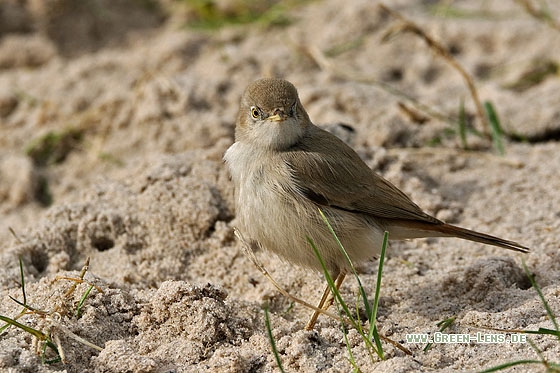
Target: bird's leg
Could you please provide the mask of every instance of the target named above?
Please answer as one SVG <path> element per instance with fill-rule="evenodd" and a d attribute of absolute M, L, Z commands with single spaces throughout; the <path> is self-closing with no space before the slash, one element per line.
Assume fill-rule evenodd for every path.
<path fill-rule="evenodd" d="M 326 310 L 333 304 L 334 300 L 334 295 L 330 290 L 330 286 L 327 284 L 317 308 L 324 310 Z M 320 312 L 316 309 L 311 318 L 308 322 L 305 327 L 306 330 L 313 330 L 317 320 Z M 338 291 L 346 275 L 346 272 L 340 272 L 337 276 L 334 283 L 336 290 Z"/>
<path fill-rule="evenodd" d="M 305 327 L 305 330 L 313 330 L 314 327 L 319 315 L 319 311 L 315 310 L 311 318 L 308 322 Z M 327 284 L 317 308 L 322 309 L 329 295 L 330 288 L 328 284 Z"/>
<path fill-rule="evenodd" d="M 335 281 L 335 287 L 337 291 L 339 290 L 345 278 L 346 274 L 345 272 L 341 272 L 337 277 Z M 327 309 L 333 304 L 335 297 L 334 293 L 331 292 L 329 297 L 325 303 L 325 307 L 322 309 L 326 310 Z"/>

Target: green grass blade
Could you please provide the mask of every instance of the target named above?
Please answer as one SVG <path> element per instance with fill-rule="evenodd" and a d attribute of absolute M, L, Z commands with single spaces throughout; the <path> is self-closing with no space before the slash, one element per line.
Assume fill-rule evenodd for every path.
<path fill-rule="evenodd" d="M 0 328 L 0 334 L 2 334 L 5 330 L 11 326 L 11 324 L 7 323 L 5 324 L 1 327 Z"/>
<path fill-rule="evenodd" d="M 25 313 L 25 309 L 29 309 L 33 310 L 33 308 L 27 305 L 27 302 L 25 288 L 25 281 L 22 260 L 20 255 L 19 257 L 20 277 L 22 289 L 23 297 L 23 303 L 10 296 L 8 297 L 25 308 L 20 313 L 20 314 L 13 319 L 9 319 L 15 322 L 15 321 Z M 7 323 L 0 328 L 0 333 L 4 332 L 9 326 L 14 324 Z M 14 231 L 10 228 L 9 228 L 13 235 L 19 240 Z"/>
<path fill-rule="evenodd" d="M 320 263 L 324 273 L 325 278 L 328 284 L 331 291 L 334 295 L 339 313 L 340 316 L 342 313 L 338 307 L 342 308 L 350 323 L 358 332 L 364 341 L 368 349 L 376 354 L 382 359 L 382 356 L 373 344 L 371 340 L 367 338 L 367 337 L 363 332 L 361 325 L 356 321 L 347 305 L 344 301 L 339 291 L 336 287 L 323 259 L 320 254 L 316 246 L 310 237 L 306 237 L 311 246 L 315 253 Z"/>
<path fill-rule="evenodd" d="M 7 328 L 8 328 L 13 324 L 7 323 L 1 327 L 0 328 L 0 334 L 4 332 Z M 24 309 L 15 317 L 11 319 L 15 321 L 25 314 L 25 309 Z"/>
<path fill-rule="evenodd" d="M 264 306 L 265 319 L 265 323 L 269 339 L 274 356 L 279 369 L 282 373 L 284 373 L 285 372 L 283 368 L 279 353 L 277 349 L 275 340 L 272 331 L 269 314 L 268 309 L 268 304 Z"/>
<path fill-rule="evenodd" d="M 437 325 L 439 328 L 439 332 L 443 332 L 444 331 L 453 324 L 456 319 L 456 316 L 451 316 L 453 317 L 448 318 L 437 323 Z M 433 343 L 429 342 L 424 348 L 423 351 L 426 352 L 432 348 Z"/>
<path fill-rule="evenodd" d="M 492 138 L 494 147 L 500 155 L 504 155 L 504 149 L 502 140 L 503 134 L 500 122 L 497 115 L 491 102 L 487 101 L 484 104 L 484 106 L 488 120 L 491 126 L 492 134 Z"/>
<path fill-rule="evenodd" d="M 62 359 L 55 344 L 50 341 L 44 341 L 41 356 L 42 365 L 43 364 L 49 365 L 54 364 L 60 362 Z M 46 359 L 46 351 L 47 347 L 51 348 L 56 354 L 57 356 L 51 359 Z"/>
<path fill-rule="evenodd" d="M 348 353 L 348 359 L 353 369 L 353 372 L 357 373 L 361 371 L 360 370 L 355 360 L 348 338 L 347 330 L 342 321 L 341 324 L 341 329 L 343 334 L 344 340 Z M 338 314 L 341 315 L 341 311 L 338 302 L 334 302 L 337 309 Z"/>
<path fill-rule="evenodd" d="M 49 336 L 44 333 L 40 331 L 30 327 L 24 324 L 22 324 L 12 319 L 5 316 L 0 315 L 0 320 L 1 320 L 11 325 L 19 328 L 33 335 L 37 338 L 41 340 L 49 340 Z"/>
<path fill-rule="evenodd" d="M 524 330 L 523 333 L 530 334 L 536 334 L 543 335 L 547 334 L 556 336 L 560 341 L 560 332 L 556 318 L 538 285 L 529 271 L 524 260 L 521 261 L 525 272 L 532 286 L 536 291 L 544 306 L 548 315 L 556 330 L 545 328 L 540 328 L 536 331 L 532 330 Z M 519 365 L 538 364 L 543 365 L 546 369 L 546 371 L 560 371 L 560 364 L 546 361 L 540 349 L 529 339 L 526 339 L 533 348 L 541 359 L 542 360 L 520 360 L 506 363 L 492 367 L 481 372 L 482 373 L 488 373 L 510 368 Z"/>
<path fill-rule="evenodd" d="M 368 336 L 368 339 L 373 339 L 377 347 L 378 353 L 381 359 L 384 359 L 383 349 L 376 325 L 376 320 L 380 295 L 381 283 L 384 262 L 386 250 L 388 243 L 389 234 L 386 230 L 384 233 L 383 240 L 379 261 L 377 277 L 375 293 L 373 306 L 371 314 L 369 316 L 370 328 Z"/>
<path fill-rule="evenodd" d="M 327 268 L 325 263 L 316 246 L 310 237 L 306 237 L 317 257 L 323 270 L 325 278 L 327 282 L 332 293 L 334 294 L 335 298 L 343 309 L 345 314 L 347 315 L 355 327 L 355 322 L 349 309 L 347 305 L 342 298 L 341 294 L 335 286 L 334 281 Z"/>
<path fill-rule="evenodd" d="M 388 243 L 389 233 L 385 230 L 379 260 L 376 288 L 375 291 L 374 301 L 370 322 L 375 321 L 376 319 L 378 308 L 380 294 L 382 275 L 385 256 Z"/>
<path fill-rule="evenodd" d="M 546 328 L 540 328 L 537 330 L 523 330 L 523 333 L 529 334 L 546 335 L 544 334 L 551 335 L 558 337 L 560 340 L 560 331 L 558 331 Z"/>
<path fill-rule="evenodd" d="M 525 272 L 532 286 L 536 291 L 544 306 L 548 315 L 554 326 L 556 333 L 554 333 L 560 341 L 560 329 L 555 316 L 547 302 L 540 288 L 529 271 L 524 260 L 522 260 L 522 264 Z M 551 329 L 547 329 L 539 328 L 543 330 L 549 331 Z M 552 334 L 546 332 L 542 334 Z"/>
<path fill-rule="evenodd" d="M 86 291 L 82 296 L 77 306 L 75 314 L 78 319 L 80 316 L 80 312 L 83 305 L 86 299 L 94 287 L 93 285 L 90 285 L 88 289 Z"/>
<path fill-rule="evenodd" d="M 527 339 L 527 341 L 537 354 L 540 359 L 541 359 L 540 361 L 544 363 L 546 360 L 544 356 L 543 355 L 542 350 L 538 348 L 538 347 L 531 339 Z"/>
<path fill-rule="evenodd" d="M 26 305 L 27 303 L 25 287 L 25 282 L 23 266 L 21 256 L 19 256 L 19 264 L 20 270 L 21 284 L 23 296 L 23 304 Z"/>
<path fill-rule="evenodd" d="M 35 308 L 20 301 L 16 299 L 11 296 L 8 296 L 11 300 L 20 305 L 25 309 L 21 312 L 24 313 L 26 309 L 43 315 L 48 314 L 48 312 L 41 310 Z"/>
<path fill-rule="evenodd" d="M 506 369 L 514 366 L 528 364 L 543 364 L 543 362 L 538 360 L 520 360 L 516 361 L 510 362 L 495 366 L 485 370 L 478 372 L 481 373 L 488 373 Z"/>
<path fill-rule="evenodd" d="M 319 212 L 323 220 L 327 226 L 330 232 L 335 239 L 339 248 L 343 254 L 359 286 L 359 290 L 363 300 L 366 314 L 370 315 L 371 313 L 370 305 L 365 291 L 360 279 L 350 258 L 348 254 L 328 220 L 321 209 L 319 207 Z"/>
<path fill-rule="evenodd" d="M 353 327 L 357 330 L 364 340 L 366 344 L 381 360 L 385 359 L 381 342 L 375 323 L 377 308 L 373 310 L 370 305 L 365 290 L 349 256 L 328 220 L 321 209 L 319 209 L 320 215 L 338 244 L 340 250 L 344 256 L 359 286 L 359 294 L 363 301 L 365 310 L 368 316 L 370 323 L 370 330 L 368 335 L 365 334 L 359 320 L 359 313 L 357 318 L 354 318 L 334 285 L 334 281 L 329 274 L 325 264 L 312 240 L 308 236 L 307 238 L 319 260 L 323 269 L 330 288 L 336 299 L 340 304 L 351 323 Z M 375 303 L 378 304 L 380 284 L 380 278 L 381 274 L 378 271 L 378 287 L 376 292 L 377 300 Z M 383 245 L 386 249 L 387 243 L 384 239 Z M 384 251 L 382 254 L 384 260 Z M 382 263 L 381 268 L 382 271 Z"/>

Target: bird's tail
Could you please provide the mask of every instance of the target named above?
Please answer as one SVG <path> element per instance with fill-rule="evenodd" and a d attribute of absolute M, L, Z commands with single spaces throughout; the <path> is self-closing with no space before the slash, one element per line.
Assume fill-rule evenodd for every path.
<path fill-rule="evenodd" d="M 457 237 L 463 239 L 477 242 L 504 248 L 520 252 L 527 253 L 531 249 L 516 242 L 503 239 L 495 236 L 448 224 L 432 225 L 432 230 L 442 233 L 442 236 Z"/>
<path fill-rule="evenodd" d="M 504 248 L 520 252 L 527 253 L 531 249 L 516 242 L 503 239 L 498 237 L 448 224 L 438 221 L 434 219 L 434 222 L 428 221 L 393 220 L 385 223 L 385 227 L 389 232 L 389 239 L 403 239 L 427 237 L 454 237 Z"/>

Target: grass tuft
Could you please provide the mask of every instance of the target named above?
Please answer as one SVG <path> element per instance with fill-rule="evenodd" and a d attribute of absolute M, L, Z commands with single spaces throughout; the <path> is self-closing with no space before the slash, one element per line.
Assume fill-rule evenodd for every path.
<path fill-rule="evenodd" d="M 289 10 L 309 0 L 294 0 L 288 1 L 266 0 L 262 1 L 242 0 L 236 0 L 226 3 L 215 0 L 183 0 L 179 2 L 184 5 L 187 11 L 189 17 L 188 26 L 194 29 L 213 30 L 228 26 L 254 23 L 258 23 L 268 26 L 284 26 L 290 24 L 292 20 L 288 13 Z"/>
<path fill-rule="evenodd" d="M 46 166 L 63 162 L 69 154 L 79 146 L 83 139 L 84 130 L 72 127 L 70 127 L 61 131 L 50 131 L 43 135 L 31 140 L 25 147 L 25 152 L 33 161 L 36 166 Z"/>
<path fill-rule="evenodd" d="M 73 293 L 78 283 L 88 283 L 90 286 L 81 297 L 75 312 L 69 312 L 69 309 L 58 307 L 51 311 L 40 310 L 28 304 L 28 299 L 25 288 L 25 278 L 21 256 L 19 259 L 20 276 L 23 298 L 22 302 L 10 296 L 9 298 L 23 307 L 19 314 L 12 318 L 0 314 L 0 319 L 6 323 L 0 329 L 0 334 L 11 326 L 18 328 L 31 335 L 39 342 L 37 346 L 40 350 L 41 360 L 43 364 L 54 364 L 60 362 L 65 363 L 65 356 L 60 341 L 58 331 L 88 347 L 101 351 L 102 348 L 80 337 L 72 332 L 61 323 L 62 317 L 74 314 L 79 319 L 81 309 L 85 301 L 93 288 L 101 292 L 103 292 L 99 287 L 89 283 L 83 279 L 88 268 L 89 258 L 86 261 L 79 278 L 75 278 L 59 276 L 54 281 L 62 279 L 74 281 L 75 283 L 65 292 L 64 296 L 67 297 Z M 16 320 L 27 314 L 33 314 L 47 321 L 48 326 L 45 331 L 39 330 Z"/>
<path fill-rule="evenodd" d="M 453 316 L 441 321 L 436 324 L 439 328 L 438 332 L 442 332 L 444 331 L 448 328 L 455 322 L 457 316 Z M 432 348 L 433 344 L 431 342 L 427 344 L 426 345 L 423 350 L 425 352 L 429 351 Z"/>
<path fill-rule="evenodd" d="M 358 285 L 359 297 L 362 301 L 365 311 L 368 316 L 369 328 L 366 332 L 363 328 L 360 319 L 358 309 L 354 315 L 349 309 L 335 285 L 325 263 L 313 241 L 308 237 L 308 241 L 313 249 L 323 269 L 324 275 L 335 299 L 350 323 L 358 332 L 364 341 L 371 357 L 375 353 L 380 359 L 384 360 L 384 353 L 383 348 L 376 324 L 376 319 L 379 301 L 380 292 L 384 258 L 388 241 L 388 232 L 384 233 L 383 243 L 379 260 L 378 275 L 374 300 L 371 306 L 359 276 L 348 254 L 322 210 L 318 209 L 321 217 L 334 237 L 341 252 L 345 258 L 350 269 Z"/>

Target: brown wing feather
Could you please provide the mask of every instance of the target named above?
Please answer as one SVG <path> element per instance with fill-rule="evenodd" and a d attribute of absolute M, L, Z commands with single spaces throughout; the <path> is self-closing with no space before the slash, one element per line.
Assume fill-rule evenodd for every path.
<path fill-rule="evenodd" d="M 442 222 L 425 213 L 406 195 L 387 181 L 373 172 L 350 147 L 330 133 L 312 125 L 305 140 L 284 153 L 285 162 L 291 169 L 299 193 L 309 199 L 318 204 L 369 215 L 384 219 L 394 219 L 417 220 L 428 223 L 441 224 Z M 340 149 L 338 153 L 334 154 L 327 149 Z M 338 143 L 336 147 L 328 147 L 334 142 Z"/>

